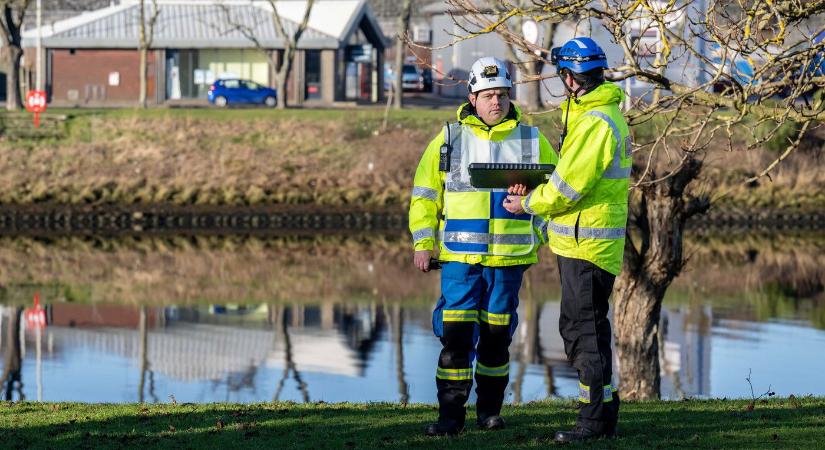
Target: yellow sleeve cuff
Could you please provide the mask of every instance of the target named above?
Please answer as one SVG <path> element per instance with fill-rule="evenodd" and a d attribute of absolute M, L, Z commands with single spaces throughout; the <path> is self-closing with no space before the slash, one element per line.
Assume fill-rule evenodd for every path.
<path fill-rule="evenodd" d="M 415 242 L 414 245 L 414 250 L 417 251 L 425 251 L 423 250 L 434 251 L 434 238 L 426 238 Z"/>

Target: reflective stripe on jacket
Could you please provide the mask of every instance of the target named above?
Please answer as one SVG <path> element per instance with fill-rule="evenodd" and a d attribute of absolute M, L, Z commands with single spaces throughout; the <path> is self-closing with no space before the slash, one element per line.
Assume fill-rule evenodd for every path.
<path fill-rule="evenodd" d="M 501 266 L 536 263 L 537 243 L 545 241 L 546 223 L 540 218 L 532 218 L 528 215 L 512 215 L 502 207 L 507 189 L 474 189 L 469 182 L 468 165 L 473 162 L 513 162 L 556 163 L 557 157 L 546 138 L 535 127 L 519 125 L 520 111 L 512 104 L 510 115 L 497 125 L 489 127 L 473 114 L 468 103 L 458 109 L 458 123 L 450 125 L 453 147 L 450 173 L 439 172 L 439 150 L 445 139 L 445 129 L 430 142 L 422 157 L 416 172 L 410 207 L 409 220 L 415 250 L 433 250 L 436 238 L 440 241 L 440 260 L 492 266 Z"/>
<path fill-rule="evenodd" d="M 548 183 L 539 186 L 521 202 L 528 213 L 549 217 L 549 246 L 556 255 L 587 260 L 615 275 L 621 271 L 627 218 L 629 178 L 632 164 L 630 132 L 619 108 L 624 96 L 623 90 L 611 83 L 605 83 L 584 95 L 570 105 L 567 136 L 564 142 L 559 162 Z M 567 105 L 563 103 L 560 108 L 565 111 Z"/>

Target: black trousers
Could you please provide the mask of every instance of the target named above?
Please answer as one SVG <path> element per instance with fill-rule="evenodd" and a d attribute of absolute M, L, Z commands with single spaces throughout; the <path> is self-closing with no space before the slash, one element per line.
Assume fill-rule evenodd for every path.
<path fill-rule="evenodd" d="M 608 301 L 616 277 L 588 261 L 557 256 L 561 282 L 561 308 L 559 326 L 567 357 L 573 367 L 577 369 L 579 377 L 579 395 L 580 407 L 577 423 L 591 430 L 600 433 L 612 431 L 618 418 L 619 396 L 612 384 L 612 357 L 611 342 L 612 334 L 608 316 L 609 305 Z"/>

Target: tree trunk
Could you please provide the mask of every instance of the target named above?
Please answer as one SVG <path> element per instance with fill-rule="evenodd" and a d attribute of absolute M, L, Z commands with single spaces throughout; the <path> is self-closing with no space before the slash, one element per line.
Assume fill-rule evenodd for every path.
<path fill-rule="evenodd" d="M 403 75 L 403 65 L 406 46 L 404 40 L 408 35 L 411 10 L 411 0 L 404 0 L 402 8 L 402 13 L 398 20 L 398 34 L 396 38 L 395 55 L 395 68 L 393 88 L 394 90 L 393 104 L 395 109 L 401 109 L 403 106 L 403 89 L 402 85 Z"/>
<path fill-rule="evenodd" d="M 285 109 L 287 106 L 287 82 L 291 66 L 291 57 L 281 62 L 282 68 L 286 65 L 286 70 L 278 70 L 276 77 L 277 103 L 277 109 Z"/>
<path fill-rule="evenodd" d="M 519 104 L 525 111 L 538 111 L 542 108 L 541 93 L 541 83 L 539 79 L 534 81 L 530 81 L 524 84 L 524 90 L 525 94 L 524 99 L 519 99 Z M 537 77 L 543 67 L 543 64 L 536 62 L 529 62 L 524 64 L 526 77 L 531 78 Z"/>
<path fill-rule="evenodd" d="M 23 104 L 20 86 L 20 79 L 21 59 L 23 55 L 23 51 L 19 47 L 11 46 L 6 49 L 7 59 L 7 66 L 9 69 L 7 76 L 7 90 L 6 110 L 13 111 L 23 108 Z"/>
<path fill-rule="evenodd" d="M 629 399 L 654 399 L 660 397 L 660 375 L 658 334 L 662 297 L 656 294 L 656 287 L 641 273 L 632 274 L 625 270 L 618 279 L 614 288 L 614 326 L 621 392 L 623 397 Z"/>
<path fill-rule="evenodd" d="M 625 399 L 654 399 L 660 397 L 659 329 L 661 306 L 666 290 L 684 266 L 683 243 L 685 223 L 693 215 L 704 212 L 709 208 L 708 198 L 686 198 L 684 192 L 688 184 L 698 177 L 703 163 L 689 156 L 674 175 L 652 185 L 642 185 L 639 201 L 629 220 L 630 233 L 626 242 L 624 268 L 616 283 L 614 290 L 614 331 L 616 339 L 616 352 L 619 363 L 620 390 Z M 638 234 L 638 244 L 631 238 L 631 234 Z M 650 179 L 657 179 L 656 175 L 652 174 Z"/>
<path fill-rule="evenodd" d="M 144 109 L 147 108 L 147 69 L 148 49 L 142 47 L 139 52 L 140 56 L 139 71 L 140 82 L 139 91 L 139 103 L 140 107 Z"/>

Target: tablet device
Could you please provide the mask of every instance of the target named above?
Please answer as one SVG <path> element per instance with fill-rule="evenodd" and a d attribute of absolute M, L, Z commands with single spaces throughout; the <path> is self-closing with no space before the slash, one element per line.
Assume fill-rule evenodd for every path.
<path fill-rule="evenodd" d="M 555 165 L 551 164 L 500 163 L 471 163 L 469 167 L 470 181 L 472 186 L 476 188 L 487 188 L 491 189 L 502 188 L 507 188 L 512 185 L 521 184 L 533 189 L 539 185 L 547 182 L 548 176 L 555 170 Z"/>

